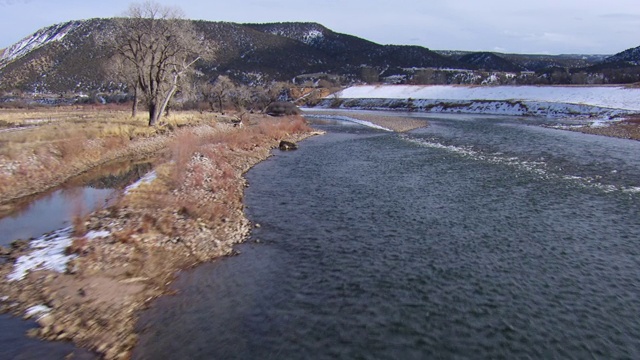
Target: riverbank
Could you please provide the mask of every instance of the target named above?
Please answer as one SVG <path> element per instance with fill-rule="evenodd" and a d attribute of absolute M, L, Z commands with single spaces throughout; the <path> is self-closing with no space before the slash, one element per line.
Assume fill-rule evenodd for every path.
<path fill-rule="evenodd" d="M 11 249 L 7 262 L 0 266 L 0 309 L 18 316 L 34 317 L 41 327 L 30 331 L 30 335 L 49 340 L 70 340 L 79 346 L 95 351 L 107 359 L 129 358 L 129 352 L 136 342 L 135 325 L 138 314 L 153 299 L 165 293 L 177 271 L 232 253 L 232 246 L 245 238 L 251 227 L 243 212 L 244 173 L 254 165 L 270 156 L 270 151 L 282 140 L 298 141 L 314 134 L 301 117 L 277 118 L 254 115 L 241 128 L 222 122 L 185 127 L 160 136 L 169 140 L 157 140 L 159 148 L 169 149 L 169 161 L 156 166 L 155 172 L 132 188 L 114 205 L 75 222 L 73 228 L 62 230 L 31 243 L 20 242 Z"/>
<path fill-rule="evenodd" d="M 630 116 L 618 121 L 599 122 L 587 125 L 571 126 L 556 126 L 555 128 L 588 134 L 605 136 L 640 141 L 640 117 L 636 116 Z"/>
<path fill-rule="evenodd" d="M 114 161 L 147 159 L 166 149 L 173 135 L 172 130 L 184 126 L 228 121 L 228 119 L 216 114 L 202 114 L 194 112 L 179 113 L 168 118 L 164 126 L 156 127 L 148 127 L 143 116 L 131 118 L 129 111 L 117 110 L 97 110 L 81 108 L 67 107 L 30 110 L 3 110 L 0 114 L 0 122 L 5 130 L 0 136 L 0 204 L 5 212 L 11 211 L 7 204 L 16 199 L 42 192 L 60 185 L 69 179 L 94 168 Z"/>

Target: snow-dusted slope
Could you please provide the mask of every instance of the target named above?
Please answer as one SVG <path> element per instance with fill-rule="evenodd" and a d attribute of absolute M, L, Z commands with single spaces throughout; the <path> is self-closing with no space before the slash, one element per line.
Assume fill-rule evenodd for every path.
<path fill-rule="evenodd" d="M 80 26 L 81 22 L 77 21 L 72 21 L 66 23 L 58 24 L 42 29 L 32 35 L 25 38 L 19 42 L 4 50 L 0 57 L 0 67 L 1 67 L 14 60 L 19 58 L 40 47 L 48 43 L 62 40 L 70 31 Z"/>
<path fill-rule="evenodd" d="M 462 100 L 466 101 L 479 100 L 516 101 L 573 104 L 585 105 L 624 110 L 640 111 L 640 89 L 636 88 L 614 87 L 538 86 L 510 86 L 480 87 L 458 86 L 423 86 L 398 85 L 394 86 L 356 86 L 345 89 L 338 96 L 343 99 L 401 99 Z"/>
<path fill-rule="evenodd" d="M 328 108 L 411 111 L 426 112 L 485 114 L 552 117 L 552 118 L 571 117 L 610 119 L 634 113 L 640 113 L 640 89 L 617 86 L 492 86 L 456 86 L 436 85 L 432 86 L 388 85 L 376 86 L 368 85 L 351 87 L 324 99 L 318 106 Z"/>

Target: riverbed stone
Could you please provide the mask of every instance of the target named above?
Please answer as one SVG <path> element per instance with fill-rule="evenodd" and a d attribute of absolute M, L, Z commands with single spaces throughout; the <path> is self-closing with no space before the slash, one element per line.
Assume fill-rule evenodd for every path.
<path fill-rule="evenodd" d="M 298 146 L 293 142 L 282 140 L 279 145 L 279 149 L 282 151 L 288 151 L 297 150 Z"/>
<path fill-rule="evenodd" d="M 44 328 L 52 326 L 55 322 L 55 318 L 53 315 L 49 314 L 45 314 L 36 320 L 36 321 L 40 326 Z"/>

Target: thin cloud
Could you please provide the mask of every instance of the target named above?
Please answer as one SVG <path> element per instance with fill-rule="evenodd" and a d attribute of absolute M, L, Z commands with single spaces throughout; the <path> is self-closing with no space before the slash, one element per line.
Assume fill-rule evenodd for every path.
<path fill-rule="evenodd" d="M 0 0 L 0 6 L 9 6 L 17 4 L 24 4 L 29 3 L 32 1 L 30 0 Z"/>
<path fill-rule="evenodd" d="M 601 18 L 606 19 L 621 20 L 640 21 L 640 14 L 632 14 L 616 13 L 613 13 L 609 14 L 605 14 L 598 16 Z"/>

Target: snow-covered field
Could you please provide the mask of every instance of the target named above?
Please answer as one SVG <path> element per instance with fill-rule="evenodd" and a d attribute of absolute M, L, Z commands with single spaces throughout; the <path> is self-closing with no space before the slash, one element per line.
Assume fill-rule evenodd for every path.
<path fill-rule="evenodd" d="M 451 86 L 447 85 L 437 86 L 388 85 L 386 86 L 356 86 L 345 89 L 339 94 L 339 98 L 346 98 L 360 99 L 364 98 L 391 99 L 408 99 L 473 100 L 495 100 L 549 102 L 573 104 L 581 104 L 609 108 L 640 111 L 640 89 L 608 86 L 593 87 L 587 86 L 478 86 L 474 87 L 466 86 Z"/>
<path fill-rule="evenodd" d="M 530 115 L 556 117 L 569 116 L 580 116 L 613 117 L 631 113 L 640 112 L 640 89 L 617 86 L 463 86 L 441 85 L 424 86 L 408 85 L 353 86 L 325 99 L 321 105 L 327 107 L 339 100 L 342 108 L 413 110 L 417 111 L 473 113 L 517 115 Z"/>

